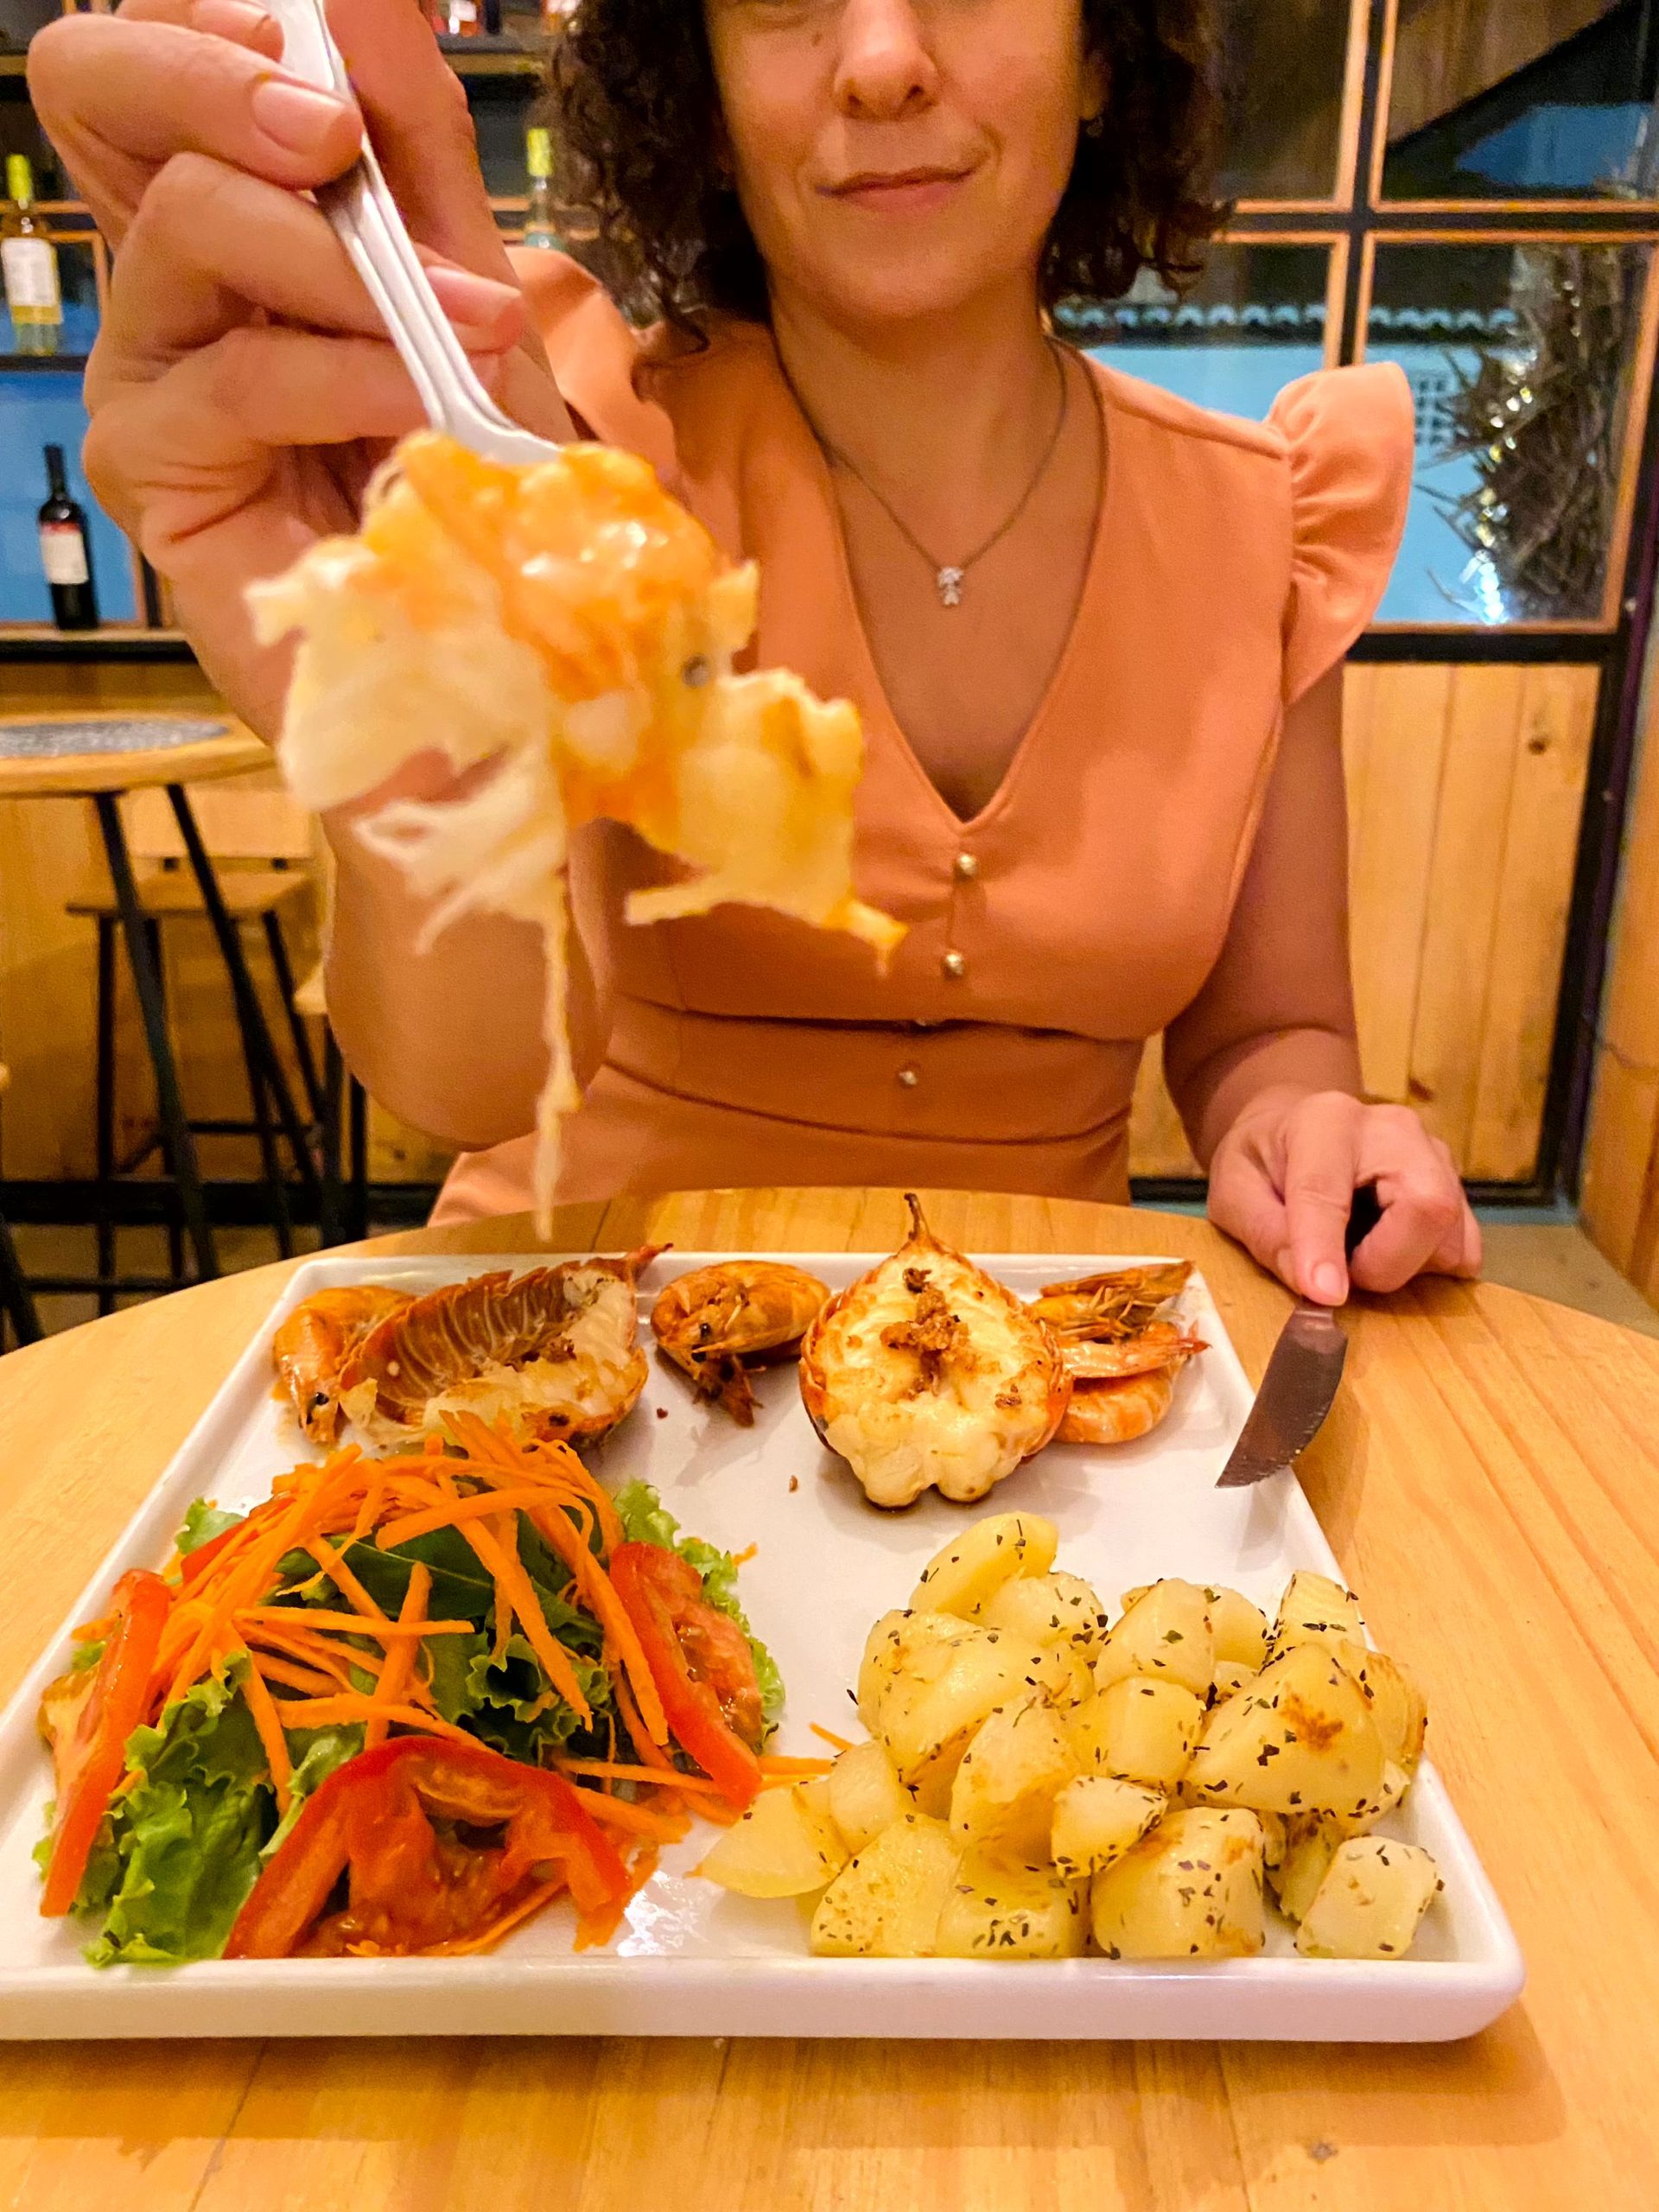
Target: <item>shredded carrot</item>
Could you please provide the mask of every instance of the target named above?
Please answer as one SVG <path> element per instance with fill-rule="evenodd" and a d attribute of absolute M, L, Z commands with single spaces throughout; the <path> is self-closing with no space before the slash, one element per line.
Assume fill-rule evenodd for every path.
<path fill-rule="evenodd" d="M 845 1752 L 855 1747 L 851 1740 L 840 1736 L 818 1724 L 810 1724 L 810 1731 L 833 1747 L 838 1752 Z"/>
<path fill-rule="evenodd" d="M 677 1841 L 690 1831 L 690 1820 L 659 1803 L 648 1808 L 613 1797 L 607 1797 L 595 1791 L 582 1791 L 581 1802 L 598 1822 L 662 1842 Z"/>
<path fill-rule="evenodd" d="M 527 1517 L 571 1570 L 578 1593 L 613 1643 L 632 1688 L 645 1730 L 657 1745 L 667 1743 L 669 1732 L 661 1700 L 637 1632 L 606 1573 L 561 1511 L 531 1509 Z"/>
<path fill-rule="evenodd" d="M 338 1679 L 320 1670 L 297 1664 L 271 1651 L 261 1649 L 257 1660 L 258 1669 L 266 1679 L 307 1694 L 332 1694 L 338 1684 Z"/>
<path fill-rule="evenodd" d="M 581 1916 L 575 1947 L 578 1951 L 608 1944 L 624 1922 L 629 1904 L 656 1871 L 658 1855 L 656 1846 L 648 1845 L 638 1853 L 630 1869 L 630 1879 L 626 1890 L 610 1904 Z"/>
<path fill-rule="evenodd" d="M 566 1775 L 625 1782 L 696 1792 L 710 1791 L 719 1794 L 719 1786 L 702 1775 L 686 1774 L 674 1768 L 662 1769 L 610 1762 L 558 1757 L 552 1762 L 557 1770 Z"/>
<path fill-rule="evenodd" d="M 327 1578 L 346 1597 L 357 1611 L 374 1620 L 384 1620 L 386 1617 L 383 1609 L 363 1587 L 354 1572 L 347 1566 L 341 1552 L 337 1552 L 319 1536 L 308 1542 L 307 1548 Z"/>
<path fill-rule="evenodd" d="M 460 1956 L 480 1953 L 493 1947 L 511 1929 L 525 1920 L 568 1886 L 562 1872 L 542 1884 L 481 1931 L 432 1947 L 420 1955 L 425 1956 Z"/>
<path fill-rule="evenodd" d="M 271 1777 L 280 1803 L 285 1809 L 291 1796 L 292 1770 L 278 1711 L 257 1662 L 248 1654 L 248 1672 L 243 1689 L 270 1769 Z"/>
<path fill-rule="evenodd" d="M 547 1495 L 544 1489 L 529 1487 L 515 1490 L 493 1490 L 440 1503 L 427 1510 L 383 1523 L 376 1533 L 376 1547 L 384 1551 L 446 1526 L 457 1526 L 474 1518 L 486 1518 L 512 1510 L 543 1504 Z"/>
<path fill-rule="evenodd" d="M 742 1550 L 732 1555 L 734 1567 L 741 1567 L 753 1560 L 758 1555 L 759 1550 L 758 1543 L 752 1542 Z"/>
<path fill-rule="evenodd" d="M 678 1773 L 668 1754 L 652 1739 L 645 1726 L 631 1694 L 626 1679 L 620 1672 L 613 1674 L 613 1698 L 627 1733 L 640 1760 L 645 1764 L 669 1773 Z"/>
<path fill-rule="evenodd" d="M 336 1726 L 383 1716 L 387 1721 L 417 1732 L 443 1736 L 476 1747 L 478 1738 L 428 1710 L 410 1704 L 389 1705 L 373 1697 L 353 1693 L 327 1698 L 284 1700 L 278 1707 L 285 1722 L 314 1727 Z"/>
<path fill-rule="evenodd" d="M 759 1762 L 763 1776 L 782 1779 L 817 1778 L 828 1774 L 835 1762 L 819 1758 L 800 1758 L 762 1756 Z"/>
<path fill-rule="evenodd" d="M 535 1591 L 517 1554 L 516 1545 L 511 1549 L 484 1528 L 468 1523 L 461 1533 L 496 1580 L 499 1607 L 504 1593 L 509 1608 L 508 1619 L 516 1612 L 525 1636 L 552 1683 L 585 1725 L 592 1720 L 592 1709 L 584 1694 L 568 1652 L 551 1635 Z"/>
<path fill-rule="evenodd" d="M 402 1700 L 414 1671 L 418 1647 L 412 1638 L 391 1647 L 375 1693 L 375 1702 L 392 1707 Z M 431 1581 L 430 1567 L 417 1561 L 412 1567 L 399 1617 L 399 1624 L 415 1625 L 423 1621 Z M 365 1726 L 364 1749 L 373 1749 L 386 1738 L 388 1723 L 378 1713 Z"/>
<path fill-rule="evenodd" d="M 410 1624 L 381 1618 L 378 1620 L 315 1608 L 253 1605 L 239 1610 L 238 1618 L 279 1626 L 290 1624 L 305 1628 L 321 1627 L 341 1630 L 390 1643 L 410 1637 L 419 1640 L 431 1635 L 470 1635 L 476 1632 L 473 1623 L 463 1620 L 435 1621 Z"/>

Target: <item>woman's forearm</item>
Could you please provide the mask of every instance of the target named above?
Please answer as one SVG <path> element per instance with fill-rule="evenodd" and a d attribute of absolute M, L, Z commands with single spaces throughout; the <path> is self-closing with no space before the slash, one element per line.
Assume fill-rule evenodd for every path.
<path fill-rule="evenodd" d="M 327 826 L 338 863 L 334 921 L 327 966 L 329 1016 L 346 1061 L 368 1091 L 402 1122 L 446 1145 L 473 1151 L 525 1134 L 533 1126 L 535 1101 L 548 1065 L 542 1032 L 544 961 L 540 933 L 531 925 L 494 916 L 471 917 L 450 926 L 428 950 L 416 949 L 430 907 L 412 893 L 396 864 L 365 849 L 356 836 L 353 816 L 332 817 Z"/>

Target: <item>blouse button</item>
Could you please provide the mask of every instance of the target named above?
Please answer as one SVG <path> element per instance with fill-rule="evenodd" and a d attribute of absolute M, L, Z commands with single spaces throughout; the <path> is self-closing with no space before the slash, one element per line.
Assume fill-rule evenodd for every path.
<path fill-rule="evenodd" d="M 970 852 L 963 850 L 957 854 L 954 863 L 954 873 L 958 879 L 964 881 L 973 880 L 978 876 L 980 863 L 977 856 Z"/>
<path fill-rule="evenodd" d="M 919 1070 L 913 1065 L 907 1065 L 898 1071 L 897 1080 L 900 1086 L 910 1090 L 918 1087 L 921 1078 Z"/>
<path fill-rule="evenodd" d="M 967 963 L 964 956 L 959 950 L 952 950 L 945 952 L 941 960 L 942 969 L 946 978 L 957 981 L 966 976 Z"/>

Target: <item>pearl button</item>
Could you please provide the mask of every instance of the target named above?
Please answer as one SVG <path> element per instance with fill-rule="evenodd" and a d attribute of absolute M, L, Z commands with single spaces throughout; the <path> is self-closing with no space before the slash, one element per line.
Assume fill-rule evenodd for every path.
<path fill-rule="evenodd" d="M 946 952 L 942 958 L 941 964 L 944 974 L 950 979 L 957 980 L 963 978 L 967 971 L 967 963 L 965 957 L 960 951 L 953 950 Z"/>
<path fill-rule="evenodd" d="M 898 1072 L 897 1079 L 901 1087 L 912 1090 L 918 1086 L 921 1079 L 919 1070 L 912 1064 L 901 1068 Z"/>
<path fill-rule="evenodd" d="M 976 855 L 968 851 L 962 851 L 957 855 L 954 863 L 954 871 L 957 878 L 963 880 L 970 880 L 977 877 L 980 863 Z"/>

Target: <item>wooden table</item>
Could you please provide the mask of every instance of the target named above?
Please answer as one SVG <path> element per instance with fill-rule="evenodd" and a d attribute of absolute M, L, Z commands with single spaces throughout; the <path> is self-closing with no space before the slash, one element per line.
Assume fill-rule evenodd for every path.
<path fill-rule="evenodd" d="M 0 2047 L 0 2203 L 35 2212 L 1653 2212 L 1659 2180 L 1659 1344 L 1501 1289 L 1433 1285 L 1358 1314 L 1345 1391 L 1303 1479 L 1382 1644 L 1408 1658 L 1429 1692 L 1433 1750 L 1529 1957 L 1529 1993 L 1499 2025 L 1467 2044 L 1413 2049 L 552 2041 L 330 2043 L 233 2044 Z M 0 1618 L 0 1691 L 17 1681 L 262 1318 L 284 1273 L 269 1268 L 124 1313 L 0 1363 L 0 1554 L 10 1562 Z M 978 1249 L 1180 1252 L 1202 1262 L 1248 1368 L 1259 1374 L 1287 1300 L 1200 1222 L 1020 1198 L 938 1197 L 928 1207 L 938 1232 Z M 693 1194 L 570 1211 L 558 1226 L 566 1249 L 671 1236 L 683 1248 L 890 1249 L 902 1221 L 892 1192 Z M 530 1250 L 525 1223 L 385 1239 L 373 1249 Z"/>

